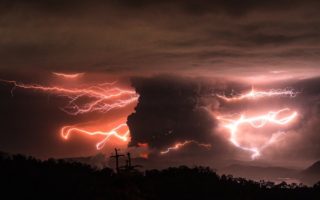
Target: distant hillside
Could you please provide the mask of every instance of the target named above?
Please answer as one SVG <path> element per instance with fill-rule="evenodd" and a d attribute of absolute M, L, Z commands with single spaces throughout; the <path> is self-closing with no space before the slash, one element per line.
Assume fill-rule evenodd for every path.
<path fill-rule="evenodd" d="M 320 174 L 320 161 L 318 161 L 316 162 L 309 167 L 305 170 L 303 171 L 307 173 Z"/>
<path fill-rule="evenodd" d="M 299 173 L 299 171 L 294 169 L 287 168 L 281 167 L 271 167 L 253 166 L 247 165 L 235 164 L 218 171 L 221 173 L 226 174 L 230 174 L 237 177 L 244 177 L 255 180 L 267 180 L 275 182 L 280 182 L 285 181 L 289 183 L 292 182 L 299 182 L 301 181 L 297 180 L 297 176 Z"/>
<path fill-rule="evenodd" d="M 313 184 L 320 180 L 320 161 L 317 161 L 309 167 L 304 170 L 300 173 L 301 179 L 305 182 L 311 184 Z"/>

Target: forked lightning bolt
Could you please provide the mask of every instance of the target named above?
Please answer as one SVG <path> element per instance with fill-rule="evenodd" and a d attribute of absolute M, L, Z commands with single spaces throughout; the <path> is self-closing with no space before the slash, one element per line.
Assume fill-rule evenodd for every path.
<path fill-rule="evenodd" d="M 83 88 L 67 88 L 59 86 L 44 86 L 36 84 L 26 84 L 15 82 L 17 81 L 0 80 L 0 81 L 14 85 L 11 91 L 12 95 L 15 88 L 29 89 L 54 94 L 58 96 L 65 97 L 68 99 L 68 105 L 61 109 L 69 115 L 76 115 L 94 112 L 100 112 L 104 113 L 117 108 L 123 108 L 137 101 L 138 96 L 135 91 L 122 89 L 114 86 L 115 82 L 109 83 L 105 83 Z M 64 139 L 68 139 L 71 133 L 81 133 L 89 135 L 102 135 L 106 137 L 95 146 L 98 150 L 103 148 L 105 144 L 111 137 L 115 137 L 125 142 L 129 141 L 130 135 L 127 125 L 125 123 L 121 123 L 111 130 L 106 132 L 102 131 L 90 131 L 80 128 L 77 126 L 65 126 L 61 128 L 61 135 Z M 77 75 L 71 75 L 59 74 L 55 74 L 67 78 L 73 78 Z"/>
<path fill-rule="evenodd" d="M 172 146 L 167 148 L 166 150 L 160 152 L 160 154 L 166 154 L 170 152 L 170 151 L 177 150 L 185 146 L 186 145 L 193 143 L 202 147 L 207 148 L 205 149 L 209 149 L 211 148 L 211 144 L 206 144 L 200 143 L 194 140 L 186 140 L 188 141 L 180 142 L 179 142 Z"/>
<path fill-rule="evenodd" d="M 112 83 L 105 83 L 93 86 L 81 88 L 68 88 L 57 86 L 43 86 L 35 84 L 25 84 L 14 81 L 1 80 L 4 82 L 13 84 L 12 95 L 15 88 L 30 89 L 50 93 L 60 96 L 68 98 L 68 103 L 62 110 L 71 115 L 75 115 L 82 114 L 90 112 L 107 112 L 113 109 L 126 107 L 128 105 L 137 101 L 138 96 L 135 91 L 122 89 L 114 86 L 114 82 Z"/>
<path fill-rule="evenodd" d="M 277 111 L 271 111 L 264 115 L 260 115 L 255 117 L 250 117 L 248 118 L 243 115 L 241 115 L 239 119 L 235 120 L 226 119 L 222 117 L 219 116 L 218 119 L 225 122 L 229 122 L 224 126 L 230 131 L 230 137 L 229 139 L 231 143 L 235 145 L 235 146 L 244 150 L 252 153 L 251 158 L 254 159 L 261 154 L 261 150 L 267 146 L 268 145 L 274 142 L 280 134 L 273 134 L 272 136 L 263 147 L 249 147 L 243 146 L 239 143 L 237 139 L 239 130 L 239 126 L 240 126 L 244 124 L 248 124 L 252 127 L 257 129 L 262 128 L 268 123 L 279 125 L 285 125 L 293 121 L 295 117 L 299 114 L 295 111 L 291 112 L 290 114 L 284 117 L 280 118 L 278 117 L 281 113 L 285 112 L 289 112 L 290 110 L 289 108 L 285 108 Z"/>

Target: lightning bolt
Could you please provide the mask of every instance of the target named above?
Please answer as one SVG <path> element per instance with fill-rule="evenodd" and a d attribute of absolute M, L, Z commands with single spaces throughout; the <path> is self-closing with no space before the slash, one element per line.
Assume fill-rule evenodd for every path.
<path fill-rule="evenodd" d="M 52 72 L 53 75 L 67 79 L 74 79 L 80 77 L 84 75 L 84 73 L 80 73 L 68 74 L 64 73 Z"/>
<path fill-rule="evenodd" d="M 14 89 L 19 88 L 28 89 L 50 93 L 55 94 L 59 96 L 65 97 L 69 99 L 68 103 L 62 110 L 67 113 L 71 115 L 75 115 L 87 113 L 92 112 L 100 112 L 104 113 L 117 108 L 123 108 L 137 101 L 138 96 L 135 91 L 122 89 L 113 86 L 115 82 L 109 83 L 105 83 L 85 88 L 68 88 L 57 86 L 43 86 L 36 84 L 25 84 L 14 81 L 0 80 L 3 82 L 14 84 L 11 92 L 12 96 Z"/>
<path fill-rule="evenodd" d="M 57 86 L 44 86 L 37 84 L 29 84 L 19 83 L 16 81 L 0 80 L 2 82 L 13 84 L 11 92 L 12 96 L 16 88 L 28 89 L 48 93 L 54 94 L 58 96 L 65 97 L 68 99 L 68 104 L 61 110 L 70 115 L 76 115 L 97 112 L 105 113 L 113 109 L 118 109 L 123 108 L 133 103 L 137 102 L 138 96 L 133 90 L 122 89 L 114 86 L 115 82 L 109 83 L 104 83 L 88 87 L 80 88 L 68 88 Z M 74 133 L 80 133 L 93 136 L 97 135 L 101 135 L 105 136 L 104 139 L 96 144 L 97 151 L 103 148 L 108 140 L 112 137 L 118 138 L 120 140 L 126 142 L 130 139 L 130 133 L 126 123 L 121 123 L 109 131 L 91 131 L 81 128 L 77 125 L 69 126 L 63 126 L 60 131 L 61 137 L 66 140 L 69 139 L 70 135 Z M 125 132 L 122 134 L 119 132 Z"/>
<path fill-rule="evenodd" d="M 165 150 L 160 152 L 160 154 L 166 154 L 173 150 L 177 150 L 187 145 L 192 143 L 207 149 L 210 149 L 211 148 L 211 144 L 206 144 L 200 143 L 194 140 L 186 140 L 188 141 L 180 142 L 179 142 L 170 147 L 169 147 Z"/>
<path fill-rule="evenodd" d="M 96 146 L 97 150 L 101 150 L 104 147 L 106 143 L 112 136 L 117 138 L 125 142 L 129 140 L 130 136 L 129 130 L 128 129 L 127 124 L 123 123 L 110 130 L 110 131 L 103 132 L 105 131 L 89 131 L 76 127 L 70 126 L 66 126 L 62 127 L 60 133 L 62 137 L 63 138 L 67 140 L 73 132 L 74 133 L 83 133 L 85 134 L 94 136 L 95 135 L 101 135 L 105 136 L 105 138 L 96 144 Z M 120 134 L 120 130 L 123 129 L 124 129 L 125 133 L 124 134 Z"/>
<path fill-rule="evenodd" d="M 267 97 L 283 96 L 294 97 L 299 93 L 297 92 L 296 92 L 292 89 L 272 89 L 268 91 L 257 91 L 252 87 L 251 91 L 247 92 L 248 93 L 238 95 L 233 97 L 227 97 L 224 95 L 215 95 L 218 97 L 228 102 L 236 101 L 240 101 L 246 99 L 257 99 Z"/>
<path fill-rule="evenodd" d="M 289 108 L 285 108 L 277 111 L 271 111 L 264 115 L 260 115 L 255 117 L 251 117 L 247 118 L 246 116 L 242 115 L 241 115 L 239 119 L 235 120 L 226 119 L 220 116 L 217 117 L 217 119 L 222 121 L 226 121 L 228 122 L 224 127 L 228 129 L 230 132 L 230 136 L 229 140 L 232 144 L 241 149 L 252 153 L 251 158 L 254 159 L 259 156 L 261 155 L 261 150 L 267 146 L 275 142 L 276 140 L 282 133 L 274 134 L 272 136 L 263 147 L 260 148 L 256 147 L 247 147 L 243 146 L 238 142 L 237 137 L 239 130 L 239 126 L 243 125 L 244 124 L 248 124 L 252 127 L 258 129 L 262 128 L 268 123 L 270 123 L 278 125 L 285 125 L 291 122 L 297 117 L 298 113 L 296 111 L 290 112 L 292 113 L 282 118 L 278 118 L 278 114 L 289 111 L 291 110 Z"/>

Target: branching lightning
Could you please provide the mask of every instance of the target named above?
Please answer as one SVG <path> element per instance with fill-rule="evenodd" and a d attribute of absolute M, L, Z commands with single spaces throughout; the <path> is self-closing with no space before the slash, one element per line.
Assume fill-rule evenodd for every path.
<path fill-rule="evenodd" d="M 290 97 L 294 97 L 299 93 L 297 92 L 296 92 L 292 89 L 272 89 L 268 91 L 257 91 L 252 88 L 248 93 L 237 95 L 232 97 L 228 97 L 224 95 L 215 95 L 218 97 L 224 100 L 229 102 L 234 101 L 238 101 L 246 99 L 257 99 L 265 97 L 285 96 Z"/>
<path fill-rule="evenodd" d="M 235 120 L 226 119 L 222 117 L 219 116 L 218 119 L 223 121 L 227 121 L 228 122 L 225 126 L 230 132 L 230 137 L 229 139 L 231 143 L 235 145 L 235 146 L 244 150 L 252 153 L 251 158 L 254 159 L 259 156 L 261 155 L 261 150 L 270 144 L 276 141 L 276 139 L 284 132 L 280 132 L 277 134 L 273 134 L 271 138 L 268 140 L 266 144 L 261 147 L 247 147 L 243 146 L 239 143 L 237 139 L 239 130 L 239 126 L 243 125 L 244 124 L 248 124 L 252 127 L 258 129 L 262 128 L 268 123 L 279 125 L 285 125 L 293 121 L 295 117 L 299 114 L 295 111 L 291 112 L 290 114 L 284 117 L 280 118 L 278 117 L 281 113 L 285 112 L 289 112 L 290 110 L 289 108 L 285 108 L 277 111 L 271 111 L 264 115 L 260 115 L 255 117 L 247 117 L 243 115 L 241 115 L 239 119 Z"/>
<path fill-rule="evenodd" d="M 75 127 L 71 126 L 65 126 L 61 128 L 61 132 L 60 133 L 63 138 L 67 140 L 73 132 L 74 133 L 83 133 L 89 135 L 101 135 L 105 136 L 105 138 L 96 144 L 97 151 L 103 148 L 106 143 L 111 137 L 115 137 L 125 142 L 129 140 L 130 136 L 130 134 L 127 125 L 124 123 L 122 123 L 111 130 L 109 131 L 103 132 L 105 131 L 89 131 Z M 120 132 L 123 128 L 124 132 L 124 134 L 120 134 Z"/>
<path fill-rule="evenodd" d="M 291 112 L 289 108 L 285 108 L 277 111 L 271 111 L 266 114 L 252 117 L 247 117 L 242 114 L 239 119 L 227 119 L 218 115 L 217 119 L 220 120 L 224 125 L 224 127 L 228 129 L 230 133 L 229 141 L 235 146 L 243 150 L 251 152 L 251 158 L 254 159 L 261 155 L 261 152 L 263 149 L 277 141 L 279 137 L 286 133 L 280 131 L 271 134 L 271 137 L 261 146 L 247 146 L 240 144 L 238 137 L 240 132 L 239 127 L 243 125 L 248 125 L 255 129 L 259 129 L 264 128 L 268 124 L 272 124 L 282 126 L 287 125 L 291 122 L 297 117 L 298 113 L 295 111 Z M 222 95 L 215 95 L 219 98 L 227 102 L 234 102 L 246 100 L 257 100 L 263 98 L 280 97 L 295 97 L 299 93 L 291 89 L 272 89 L 268 91 L 262 91 L 256 90 L 252 87 L 251 91 L 246 93 L 229 97 Z M 281 118 L 279 115 L 288 112 L 291 113 L 286 116 Z"/>
<path fill-rule="evenodd" d="M 45 86 L 37 84 L 26 84 L 15 81 L 1 80 L 0 81 L 13 85 L 11 92 L 12 96 L 16 88 L 28 89 L 53 94 L 67 99 L 67 105 L 61 109 L 66 113 L 70 115 L 77 115 L 95 112 L 105 113 L 113 109 L 118 109 L 123 108 L 137 102 L 138 96 L 133 90 L 123 89 L 115 86 L 116 82 L 106 83 L 78 88 L 73 88 L 58 86 Z M 238 139 L 240 130 L 239 127 L 243 125 L 248 125 L 255 129 L 259 129 L 264 128 L 268 123 L 283 126 L 292 122 L 299 114 L 295 111 L 291 111 L 288 107 L 277 111 L 271 111 L 265 114 L 252 117 L 247 117 L 243 114 L 237 119 L 228 119 L 219 115 L 217 119 L 229 130 L 230 134 L 229 141 L 235 146 L 246 151 L 251 152 L 251 158 L 254 159 L 260 155 L 263 149 L 277 141 L 280 136 L 285 133 L 280 131 L 272 134 L 270 138 L 264 145 L 251 147 L 243 145 Z M 108 131 L 102 131 L 100 130 L 92 131 L 82 128 L 78 125 L 68 126 L 63 126 L 60 132 L 62 139 L 68 140 L 71 134 L 80 133 L 93 136 L 98 135 L 105 137 L 95 145 L 98 150 L 102 149 L 112 136 L 122 141 L 126 142 L 130 140 L 130 133 L 126 123 L 120 123 Z M 295 97 L 298 93 L 291 89 L 283 89 L 264 91 L 259 91 L 253 89 L 247 93 L 231 97 L 227 97 L 223 95 L 216 96 L 228 102 L 239 101 L 247 99 L 258 99 L 268 97 L 282 96 Z M 179 142 L 159 153 L 163 155 L 179 149 L 187 145 L 192 143 L 207 149 L 211 148 L 211 144 L 206 144 L 200 143 L 194 140 L 188 140 L 183 142 Z M 54 73 L 55 75 L 67 78 L 76 78 L 82 74 L 64 74 Z M 283 113 L 291 113 L 283 117 Z"/>
<path fill-rule="evenodd" d="M 0 81 L 14 85 L 11 91 L 12 96 L 15 89 L 18 88 L 34 90 L 57 95 L 68 99 L 68 103 L 62 110 L 70 115 L 76 115 L 94 112 L 100 112 L 105 113 L 113 109 L 123 108 L 137 101 L 138 95 L 132 90 L 126 90 L 114 86 L 116 82 L 109 83 L 105 83 L 88 87 L 80 88 L 69 88 L 57 86 L 44 86 L 36 84 L 26 84 L 15 82 L 17 81 L 0 80 Z M 129 129 L 125 123 L 121 123 L 109 131 L 88 131 L 76 125 L 72 126 L 63 126 L 60 133 L 62 137 L 67 140 L 72 133 L 81 133 L 94 136 L 95 135 L 102 135 L 106 137 L 95 145 L 98 150 L 103 148 L 105 144 L 111 137 L 115 137 L 122 141 L 127 142 L 130 138 Z"/>
<path fill-rule="evenodd" d="M 68 88 L 57 86 L 43 86 L 35 84 L 28 84 L 18 83 L 15 81 L 11 81 L 1 80 L 4 82 L 13 84 L 13 87 L 11 91 L 12 95 L 15 88 L 30 89 L 50 93 L 60 96 L 68 98 L 68 103 L 62 110 L 71 115 L 75 115 L 87 113 L 92 112 L 101 112 L 105 113 L 113 109 L 126 107 L 128 105 L 137 101 L 138 95 L 134 92 L 136 91 L 121 89 L 117 87 L 113 86 L 115 82 L 109 83 L 105 83 L 94 86 L 83 88 Z"/>
<path fill-rule="evenodd" d="M 187 145 L 192 143 L 204 148 L 209 149 L 211 148 L 211 144 L 206 144 L 200 143 L 194 140 L 186 140 L 188 141 L 180 142 L 179 142 L 172 146 L 167 148 L 166 150 L 160 152 L 160 154 L 166 154 L 170 152 L 170 151 L 177 150 Z"/>

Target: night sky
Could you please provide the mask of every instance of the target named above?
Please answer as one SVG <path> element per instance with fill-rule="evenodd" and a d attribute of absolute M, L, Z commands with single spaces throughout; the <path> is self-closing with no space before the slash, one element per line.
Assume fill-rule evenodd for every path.
<path fill-rule="evenodd" d="M 114 147 L 130 150 L 138 157 L 168 165 L 173 161 L 184 163 L 202 163 L 209 164 L 236 161 L 260 162 L 269 165 L 277 165 L 301 167 L 320 159 L 320 136 L 319 132 L 320 114 L 320 67 L 320 1 L 272 0 L 267 1 L 245 0 L 164 0 L 160 1 L 142 0 L 110 0 L 106 1 L 58 0 L 0 0 L 0 151 L 32 155 L 39 158 L 84 156 L 111 152 Z M 284 118 L 293 111 L 298 113 L 290 124 L 282 126 L 272 125 L 263 129 L 245 128 L 243 132 L 252 133 L 237 136 L 242 146 L 253 148 L 259 142 L 259 148 L 267 143 L 274 132 L 282 135 L 260 151 L 261 155 L 252 160 L 250 151 L 239 148 L 230 141 L 230 135 L 221 117 L 234 120 L 239 119 L 241 115 L 254 116 L 285 108 L 289 109 L 278 118 Z M 69 105 L 85 105 L 97 96 L 90 96 L 85 92 L 73 102 L 75 95 L 29 87 L 34 85 L 50 88 L 57 87 L 71 90 L 89 88 L 100 92 L 111 88 L 112 92 L 125 91 L 129 93 L 97 103 L 97 107 L 132 100 L 125 105 L 107 110 L 94 110 L 78 114 L 71 113 L 75 108 Z M 112 136 L 99 151 L 94 145 L 105 137 L 73 132 L 66 141 L 60 135 L 61 127 L 71 126 L 90 131 L 109 131 L 121 123 L 125 123 L 130 133 L 129 140 L 125 141 Z M 295 95 L 279 95 L 229 102 L 219 96 L 230 98 L 249 92 L 253 89 L 257 91 L 290 91 Z M 188 144 L 167 154 L 160 154 L 168 148 L 186 141 L 193 141 Z M 57 75 L 53 73 L 62 73 L 68 76 Z"/>

